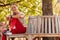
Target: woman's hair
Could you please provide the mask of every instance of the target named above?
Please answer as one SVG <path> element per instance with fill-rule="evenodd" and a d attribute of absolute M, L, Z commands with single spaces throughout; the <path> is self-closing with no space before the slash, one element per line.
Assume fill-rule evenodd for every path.
<path fill-rule="evenodd" d="M 15 3 L 12 3 L 11 6 L 14 5 L 19 6 Z"/>

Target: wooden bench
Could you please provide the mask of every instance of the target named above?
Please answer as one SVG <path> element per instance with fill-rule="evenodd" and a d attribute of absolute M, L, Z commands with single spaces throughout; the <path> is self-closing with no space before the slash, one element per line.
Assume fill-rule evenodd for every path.
<path fill-rule="evenodd" d="M 42 37 L 40 38 L 45 37 L 60 37 L 60 17 L 58 16 L 37 16 L 33 17 L 35 16 L 30 16 L 28 20 L 28 23 L 27 32 L 23 34 L 17 34 L 7 35 L 8 39 L 15 37 L 16 39 L 16 37 L 19 38 L 27 38 L 28 40 L 32 40 L 36 37 Z"/>

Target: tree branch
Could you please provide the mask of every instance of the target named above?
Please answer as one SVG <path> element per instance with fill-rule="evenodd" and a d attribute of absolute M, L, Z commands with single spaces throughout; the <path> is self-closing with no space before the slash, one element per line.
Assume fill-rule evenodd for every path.
<path fill-rule="evenodd" d="M 3 7 L 11 5 L 13 3 L 8 3 L 10 4 L 6 4 L 0 5 L 0 7 Z M 34 11 L 41 12 L 36 10 L 35 10 L 29 7 L 28 7 L 21 5 L 21 6 L 32 9 Z M 17 2 L 12 2 L 14 3 L 18 3 L 22 1 L 15 1 Z"/>
<path fill-rule="evenodd" d="M 0 1 L 0 3 L 4 4 L 4 3 Z"/>
<path fill-rule="evenodd" d="M 7 6 L 13 4 L 11 3 L 7 4 L 0 5 L 0 7 L 2 7 Z M 13 3 L 17 3 L 22 1 L 15 1 L 17 2 L 13 2 Z M 2 3 L 1 1 L 0 3 Z"/>

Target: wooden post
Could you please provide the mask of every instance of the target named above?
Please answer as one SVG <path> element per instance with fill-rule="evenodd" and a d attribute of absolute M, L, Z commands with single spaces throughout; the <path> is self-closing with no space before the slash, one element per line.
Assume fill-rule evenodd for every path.
<path fill-rule="evenodd" d="M 28 40 L 33 40 L 33 36 L 32 35 L 28 35 Z"/>

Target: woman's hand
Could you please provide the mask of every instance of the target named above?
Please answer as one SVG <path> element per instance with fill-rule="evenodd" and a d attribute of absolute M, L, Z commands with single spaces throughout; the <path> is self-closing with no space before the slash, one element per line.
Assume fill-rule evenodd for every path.
<path fill-rule="evenodd" d="M 13 18 L 24 18 L 25 14 L 21 12 L 20 14 L 12 15 Z"/>
<path fill-rule="evenodd" d="M 9 15 L 7 15 L 6 18 L 8 20 L 10 20 L 11 16 Z"/>
<path fill-rule="evenodd" d="M 5 17 L 7 18 L 5 19 L 10 20 L 12 16 L 12 15 L 9 15 Z"/>
<path fill-rule="evenodd" d="M 21 11 L 19 17 L 22 18 L 26 17 L 24 16 L 26 15 L 22 12 Z"/>

